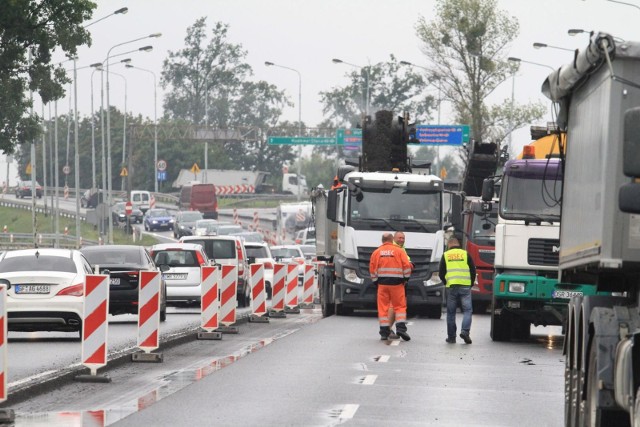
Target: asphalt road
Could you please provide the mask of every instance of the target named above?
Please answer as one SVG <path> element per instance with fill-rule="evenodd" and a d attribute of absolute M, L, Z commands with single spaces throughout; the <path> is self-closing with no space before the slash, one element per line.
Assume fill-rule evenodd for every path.
<path fill-rule="evenodd" d="M 374 313 L 359 313 L 355 316 L 322 318 L 317 308 L 262 324 L 249 323 L 240 325 L 238 335 L 225 335 L 222 341 L 192 341 L 164 352 L 164 362 L 160 364 L 127 364 L 109 371 L 111 384 L 73 383 L 14 406 L 17 426 L 65 426 L 69 425 L 168 426 L 188 425 L 333 426 L 340 424 L 375 426 L 401 425 L 476 426 L 560 426 L 563 422 L 563 370 L 562 339 L 559 328 L 533 328 L 530 340 L 510 343 L 493 343 L 489 337 L 490 317 L 485 315 L 474 315 L 471 345 L 445 343 L 445 320 L 410 318 L 411 341 L 379 341 L 377 323 Z"/>

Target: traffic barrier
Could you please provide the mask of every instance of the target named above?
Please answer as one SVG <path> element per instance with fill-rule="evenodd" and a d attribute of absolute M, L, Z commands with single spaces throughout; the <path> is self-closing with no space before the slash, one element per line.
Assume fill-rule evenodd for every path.
<path fill-rule="evenodd" d="M 266 315 L 267 311 L 266 306 L 266 293 L 264 277 L 264 264 L 251 264 L 250 267 L 251 302 L 252 313 L 248 320 L 251 322 L 268 323 L 269 319 Z"/>
<path fill-rule="evenodd" d="M 159 347 L 160 301 L 161 284 L 160 275 L 161 273 L 157 271 L 141 271 L 139 278 L 139 296 L 138 305 L 139 309 L 138 320 L 138 346 L 143 352 L 132 354 L 132 361 L 141 362 L 162 362 L 162 353 L 153 353 L 151 352 Z"/>
<path fill-rule="evenodd" d="M 285 302 L 285 313 L 299 314 L 300 312 L 298 304 L 298 291 L 297 287 L 298 281 L 298 264 L 291 263 L 287 265 L 287 280 Z"/>
<path fill-rule="evenodd" d="M 152 209 L 156 207 L 156 202 L 155 198 L 153 194 L 151 194 L 149 204 L 149 208 Z"/>
<path fill-rule="evenodd" d="M 223 265 L 221 270 L 220 281 L 219 281 L 221 300 L 220 315 L 220 323 L 223 325 L 216 330 L 223 333 L 238 333 L 238 328 L 231 325 L 236 323 L 237 293 L 237 285 L 238 267 L 235 265 Z"/>
<path fill-rule="evenodd" d="M 259 226 L 259 218 L 258 211 L 254 211 L 253 218 L 253 223 L 251 229 L 252 227 L 253 231 L 257 231 Z"/>
<path fill-rule="evenodd" d="M 79 375 L 75 377 L 76 380 L 86 382 L 111 382 L 108 376 L 97 376 L 97 369 L 107 365 L 108 316 L 109 296 L 109 275 L 103 275 L 93 274 L 86 276 L 84 287 L 83 320 L 82 327 L 82 364 L 91 370 L 89 375 Z"/>
<path fill-rule="evenodd" d="M 7 290 L 10 283 L 6 280 L 1 280 L 0 283 L 0 362 L 0 403 L 5 402 L 7 399 L 8 390 L 7 385 L 8 374 L 7 369 L 8 364 L 7 329 L 7 321 L 6 304 Z M 14 411 L 11 409 L 0 409 L 0 423 L 6 424 L 14 421 L 15 415 Z"/>
<path fill-rule="evenodd" d="M 287 268 L 286 264 L 275 263 L 274 267 L 272 289 L 272 304 L 269 313 L 269 318 L 285 318 L 286 316 L 284 311 L 285 307 L 285 294 L 286 290 Z"/>
<path fill-rule="evenodd" d="M 239 218 L 238 211 L 237 213 L 237 208 L 234 208 L 233 211 L 233 222 L 234 224 L 238 224 L 240 223 Z"/>
<path fill-rule="evenodd" d="M 69 187 L 65 185 L 64 190 L 64 199 L 67 200 L 68 200 L 69 196 Z"/>
<path fill-rule="evenodd" d="M 68 228 L 69 227 L 65 226 L 64 231 L 64 235 L 68 235 Z"/>
<path fill-rule="evenodd" d="M 198 332 L 197 339 L 205 339 L 218 340 L 222 339 L 222 333 L 216 330 L 219 326 L 219 314 L 220 306 L 218 296 L 218 269 L 213 266 L 203 266 L 201 269 L 201 328 L 206 332 Z"/>
<path fill-rule="evenodd" d="M 309 264 L 305 264 L 304 267 L 303 285 L 303 289 L 302 302 L 300 306 L 302 308 L 312 308 L 314 307 L 313 303 L 316 284 L 314 278 L 315 280 L 315 266 Z"/>

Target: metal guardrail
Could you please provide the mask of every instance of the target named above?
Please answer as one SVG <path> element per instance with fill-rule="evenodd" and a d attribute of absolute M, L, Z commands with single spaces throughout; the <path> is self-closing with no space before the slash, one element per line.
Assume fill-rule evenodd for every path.
<path fill-rule="evenodd" d="M 34 235 L 31 233 L 4 233 L 0 233 L 0 248 L 4 250 L 23 249 L 34 248 Z M 54 247 L 54 243 L 56 240 L 56 235 L 52 233 L 40 233 L 36 236 L 37 246 L 40 247 Z M 75 236 L 65 235 L 58 236 L 60 248 L 75 249 L 76 247 L 76 240 Z M 98 242 L 90 240 L 86 240 L 82 239 L 82 245 L 97 245 Z"/>

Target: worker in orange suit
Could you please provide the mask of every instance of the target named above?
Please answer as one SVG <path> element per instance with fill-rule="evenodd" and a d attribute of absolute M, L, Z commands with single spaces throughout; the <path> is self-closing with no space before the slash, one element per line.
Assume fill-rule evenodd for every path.
<path fill-rule="evenodd" d="M 332 190 L 337 189 L 341 187 L 341 184 L 337 175 L 336 175 L 333 180 L 332 186 L 331 186 L 330 190 Z"/>
<path fill-rule="evenodd" d="M 391 332 L 390 326 L 389 311 L 390 306 L 394 309 L 396 320 L 396 334 L 406 341 L 410 340 L 406 325 L 407 309 L 404 282 L 409 278 L 412 270 L 410 262 L 404 249 L 394 244 L 392 233 L 385 233 L 382 237 L 382 245 L 373 252 L 370 261 L 370 273 L 372 281 L 377 287 L 377 303 L 381 340 L 388 340 Z"/>

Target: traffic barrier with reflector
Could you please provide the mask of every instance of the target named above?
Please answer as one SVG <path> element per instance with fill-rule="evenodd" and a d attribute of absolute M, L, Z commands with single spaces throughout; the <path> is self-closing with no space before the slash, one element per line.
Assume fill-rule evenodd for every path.
<path fill-rule="evenodd" d="M 264 264 L 250 264 L 250 271 L 251 303 L 252 313 L 248 320 L 251 322 L 267 323 L 270 321 L 266 315 L 267 313 L 266 304 L 266 293 L 264 277 Z"/>
<path fill-rule="evenodd" d="M 233 211 L 233 223 L 236 224 L 240 224 L 239 217 L 237 210 L 237 208 L 234 208 Z"/>
<path fill-rule="evenodd" d="M 258 230 L 259 222 L 259 218 L 258 211 L 254 211 L 253 218 L 253 222 L 252 229 L 253 231 L 257 231 Z"/>
<path fill-rule="evenodd" d="M 298 283 L 298 264 L 291 263 L 287 265 L 287 279 L 285 301 L 285 313 L 298 314 L 300 313 L 298 302 L 298 291 L 297 287 Z"/>
<path fill-rule="evenodd" d="M 136 353 L 132 354 L 132 360 L 138 362 L 162 362 L 162 353 L 153 353 L 151 352 L 159 347 L 160 304 L 161 292 L 161 283 L 160 272 L 156 271 L 141 271 L 139 278 L 139 300 L 138 305 L 139 309 L 138 320 L 138 346 L 143 352 Z"/>
<path fill-rule="evenodd" d="M 222 333 L 216 330 L 219 326 L 219 311 L 220 307 L 218 295 L 218 269 L 213 266 L 203 266 L 201 269 L 201 328 L 206 332 L 198 332 L 197 339 L 203 339 L 218 340 L 222 339 Z"/>
<path fill-rule="evenodd" d="M 238 333 L 238 328 L 232 325 L 236 323 L 237 293 L 237 284 L 238 268 L 234 265 L 223 265 L 221 269 L 220 281 L 219 282 L 221 299 L 220 314 L 220 323 L 223 325 L 216 330 L 223 333 Z"/>
<path fill-rule="evenodd" d="M 313 301 L 314 303 L 314 296 L 316 284 L 315 281 L 315 267 L 310 264 L 305 264 L 304 267 L 303 285 L 303 289 L 302 302 L 300 306 L 302 308 L 314 308 Z"/>
<path fill-rule="evenodd" d="M 284 311 L 285 307 L 286 279 L 287 279 L 287 264 L 274 263 L 272 290 L 272 304 L 269 313 L 269 318 L 285 318 L 286 316 Z"/>
<path fill-rule="evenodd" d="M 0 403 L 5 402 L 7 399 L 8 390 L 7 385 L 8 372 L 7 371 L 8 362 L 7 355 L 7 321 L 6 304 L 7 290 L 10 285 L 10 282 L 4 279 L 0 279 L 0 362 Z M 11 409 L 0 409 L 0 423 L 9 423 L 13 422 L 15 415 L 14 411 Z"/>
<path fill-rule="evenodd" d="M 82 327 L 82 364 L 91 370 L 89 375 L 79 375 L 75 377 L 76 380 L 84 382 L 109 382 L 112 380 L 107 376 L 97 376 L 97 369 L 107 365 L 108 318 L 109 296 L 109 275 L 86 275 L 84 287 L 83 320 Z"/>
<path fill-rule="evenodd" d="M 64 199 L 67 200 L 68 200 L 69 196 L 69 187 L 65 185 L 64 190 Z"/>

